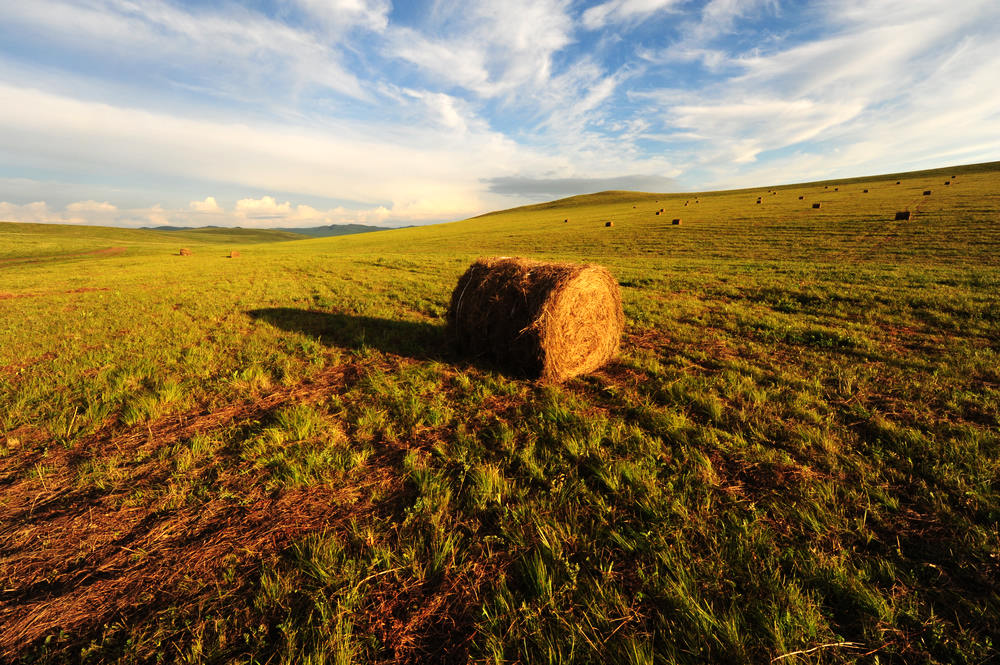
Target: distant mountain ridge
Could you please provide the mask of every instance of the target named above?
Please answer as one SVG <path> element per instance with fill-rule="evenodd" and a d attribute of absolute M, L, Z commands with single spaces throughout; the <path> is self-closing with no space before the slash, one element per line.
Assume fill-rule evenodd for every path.
<path fill-rule="evenodd" d="M 244 230 L 277 231 L 311 237 L 328 237 L 388 230 L 392 228 L 409 228 L 407 227 L 383 227 L 359 224 L 332 224 L 326 226 L 294 228 L 243 229 L 242 227 L 224 227 L 216 226 L 186 227 L 167 225 L 152 227 L 141 227 L 148 230 L 165 231 L 229 230 Z"/>
<path fill-rule="evenodd" d="M 399 228 L 409 228 L 411 225 L 400 227 L 383 227 L 360 224 L 332 224 L 326 226 L 298 228 L 287 228 L 279 229 L 286 231 L 314 237 L 324 237 L 355 234 L 389 230 Z"/>

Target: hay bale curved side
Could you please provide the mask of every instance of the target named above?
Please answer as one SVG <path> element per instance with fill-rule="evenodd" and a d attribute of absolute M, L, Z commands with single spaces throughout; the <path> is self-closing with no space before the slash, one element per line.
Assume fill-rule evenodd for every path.
<path fill-rule="evenodd" d="M 620 292 L 617 281 L 606 268 L 594 264 L 550 263 L 505 257 L 478 259 L 460 278 L 453 292 L 447 316 L 450 335 L 461 353 L 491 362 L 514 373 L 556 382 L 598 369 L 617 355 L 624 322 Z"/>

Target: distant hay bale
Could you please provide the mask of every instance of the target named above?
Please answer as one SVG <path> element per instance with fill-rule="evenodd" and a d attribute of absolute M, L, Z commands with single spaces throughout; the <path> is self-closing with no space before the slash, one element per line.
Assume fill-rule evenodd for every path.
<path fill-rule="evenodd" d="M 863 193 L 869 193 L 869 190 L 864 188 Z"/>
<path fill-rule="evenodd" d="M 496 364 L 517 374 L 558 382 L 599 368 L 617 355 L 624 324 L 619 284 L 606 268 L 594 264 L 546 263 L 520 258 L 479 258 L 460 278 L 452 294 L 447 319 L 450 335 L 461 353 Z"/>
<path fill-rule="evenodd" d="M 839 187 L 835 187 L 834 190 L 835 191 L 839 191 Z"/>
<path fill-rule="evenodd" d="M 660 213 L 662 213 L 666 211 L 664 210 L 666 209 L 662 208 L 660 209 Z"/>
<path fill-rule="evenodd" d="M 895 215 L 894 221 L 904 221 L 909 220 L 911 215 L 910 211 L 897 211 Z"/>
<path fill-rule="evenodd" d="M 943 184 L 947 186 L 951 184 L 951 182 L 949 181 L 945 181 Z"/>
<path fill-rule="evenodd" d="M 568 219 L 564 219 L 564 223 L 568 223 L 569 220 Z"/>
<path fill-rule="evenodd" d="M 605 223 L 605 227 L 612 227 L 614 226 L 614 222 L 612 221 L 608 221 L 606 222 Z"/>
<path fill-rule="evenodd" d="M 924 191 L 923 192 L 923 196 L 927 196 L 931 195 L 932 191 L 930 190 L 926 190 Z"/>
<path fill-rule="evenodd" d="M 181 248 L 179 252 L 180 257 L 181 256 L 191 256 L 192 254 L 191 250 L 187 248 Z"/>
<path fill-rule="evenodd" d="M 681 225 L 682 221 L 680 218 L 674 218 L 671 223 L 673 224 L 671 225 Z"/>
<path fill-rule="evenodd" d="M 812 206 L 813 209 L 819 209 L 821 206 L 821 204 L 819 203 L 813 203 Z"/>
<path fill-rule="evenodd" d="M 897 180 L 895 184 L 897 185 L 901 184 L 901 181 Z"/>
<path fill-rule="evenodd" d="M 799 195 L 798 200 L 804 200 L 804 196 L 800 196 Z"/>
<path fill-rule="evenodd" d="M 232 250 L 229 255 L 229 258 L 236 258 L 240 257 L 240 252 L 236 250 Z"/>
<path fill-rule="evenodd" d="M 655 214 L 657 216 L 658 216 L 662 213 L 660 211 L 656 211 Z"/>

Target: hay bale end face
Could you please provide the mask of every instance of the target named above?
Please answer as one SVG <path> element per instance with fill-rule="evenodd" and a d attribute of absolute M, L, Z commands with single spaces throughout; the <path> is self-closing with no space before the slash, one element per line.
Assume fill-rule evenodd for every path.
<path fill-rule="evenodd" d="M 900 211 L 895 213 L 895 217 L 894 221 L 904 221 L 909 220 L 911 215 L 910 211 Z"/>
<path fill-rule="evenodd" d="M 479 259 L 462 275 L 453 291 L 447 317 L 450 334 L 460 353 L 493 363 L 516 374 L 556 382 L 596 370 L 617 355 L 624 324 L 619 284 L 607 269 L 594 264 L 549 263 L 505 257 Z"/>
<path fill-rule="evenodd" d="M 672 225 L 681 225 L 682 221 L 680 218 L 676 218 L 671 221 Z"/>
<path fill-rule="evenodd" d="M 240 252 L 236 250 L 232 250 L 230 253 L 229 258 L 236 258 L 240 257 Z"/>
<path fill-rule="evenodd" d="M 179 252 L 180 257 L 181 256 L 191 256 L 192 254 L 191 250 L 187 248 L 181 248 Z"/>
<path fill-rule="evenodd" d="M 821 204 L 819 203 L 813 203 L 812 206 L 813 209 L 819 209 L 821 206 Z"/>
<path fill-rule="evenodd" d="M 656 211 L 655 214 L 657 216 L 658 216 L 662 213 L 660 211 Z"/>
<path fill-rule="evenodd" d="M 612 221 L 608 221 L 606 222 L 605 223 L 605 227 L 612 227 L 614 226 L 614 222 Z"/>
<path fill-rule="evenodd" d="M 923 191 L 923 196 L 928 196 L 932 194 L 931 190 L 927 190 Z"/>

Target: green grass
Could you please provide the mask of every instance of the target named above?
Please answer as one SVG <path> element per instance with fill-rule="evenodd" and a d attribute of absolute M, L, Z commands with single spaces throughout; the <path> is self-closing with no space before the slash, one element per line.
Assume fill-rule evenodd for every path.
<path fill-rule="evenodd" d="M 0 658 L 25 662 L 196 662 L 769 663 L 971 663 L 996 660 L 1000 616 L 1000 164 L 728 192 L 681 194 L 601 193 L 437 226 L 287 243 L 255 232 L 187 233 L 193 257 L 176 257 L 183 233 L 0 224 Z M 452 286 L 473 257 L 492 254 L 600 262 L 620 279 L 628 325 L 620 359 L 595 374 L 552 387 L 510 377 L 453 355 L 442 324 Z M 904 208 L 918 213 L 910 222 L 891 221 Z"/>

